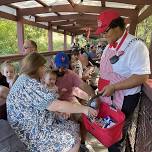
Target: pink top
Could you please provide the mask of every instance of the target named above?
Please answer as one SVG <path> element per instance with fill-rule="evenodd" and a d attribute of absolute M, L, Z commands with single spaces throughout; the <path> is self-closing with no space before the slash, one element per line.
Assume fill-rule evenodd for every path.
<path fill-rule="evenodd" d="M 68 98 L 74 97 L 73 92 L 72 94 L 73 88 L 74 87 L 79 87 L 83 82 L 79 77 L 77 74 L 70 70 L 67 70 L 63 77 L 58 77 L 56 85 L 57 85 L 59 91 L 60 99 L 63 100 L 70 99 Z M 65 89 L 63 90 L 67 90 L 66 91 L 62 91 L 63 87 Z"/>

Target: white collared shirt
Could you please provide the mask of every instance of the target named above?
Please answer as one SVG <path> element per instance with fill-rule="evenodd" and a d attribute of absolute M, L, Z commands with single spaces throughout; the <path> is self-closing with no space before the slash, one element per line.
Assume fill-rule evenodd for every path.
<path fill-rule="evenodd" d="M 115 64 L 112 64 L 113 70 L 115 72 L 121 75 L 122 76 L 127 78 L 134 74 L 141 75 L 146 74 L 150 74 L 150 64 L 149 55 L 149 51 L 144 43 L 140 40 L 136 40 L 134 41 L 127 47 L 130 41 L 136 37 L 134 35 L 128 34 L 125 40 L 118 51 L 124 51 L 124 53 Z M 141 86 L 133 88 L 124 90 L 124 92 L 125 96 L 135 94 L 141 91 L 141 87 L 139 87 Z M 119 43 L 121 40 L 123 36 L 117 41 Z M 104 51 L 106 51 L 108 47 L 109 46 L 107 46 Z M 125 49 L 126 47 L 128 48 L 126 49 Z M 111 48 L 114 49 L 116 48 Z"/>

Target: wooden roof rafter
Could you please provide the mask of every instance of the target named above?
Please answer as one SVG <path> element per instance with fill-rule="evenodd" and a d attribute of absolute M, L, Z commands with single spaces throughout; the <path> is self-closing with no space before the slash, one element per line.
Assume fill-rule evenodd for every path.
<path fill-rule="evenodd" d="M 57 26 L 60 28 L 66 30 L 71 30 L 72 29 L 73 30 L 85 28 L 88 28 L 88 26 L 86 25 L 78 25 L 74 26 L 66 26 L 68 27 L 62 26 Z M 97 27 L 97 25 L 91 25 L 89 28 L 94 29 L 98 28 Z"/>
<path fill-rule="evenodd" d="M 101 0 L 101 3 L 102 7 L 105 7 L 105 4 L 106 0 Z"/>
<path fill-rule="evenodd" d="M 36 22 L 46 22 L 44 21 L 48 22 L 53 21 L 64 20 L 75 19 L 88 20 L 92 20 L 96 21 L 97 17 L 97 15 L 83 14 L 84 15 L 75 14 L 71 14 L 73 15 L 69 15 L 55 16 L 42 17 L 38 17 L 36 18 Z"/>
<path fill-rule="evenodd" d="M 76 20 L 71 21 L 67 20 L 65 21 L 53 22 L 49 22 L 50 24 L 54 26 L 63 25 L 73 24 L 75 21 Z"/>
<path fill-rule="evenodd" d="M 11 14 L 10 14 L 0 11 L 0 17 L 5 18 L 10 20 L 17 21 L 17 17 Z"/>
<path fill-rule="evenodd" d="M 142 22 L 143 20 L 151 15 L 152 15 L 152 6 L 149 6 L 144 12 L 139 15 L 138 19 L 138 23 Z"/>
<path fill-rule="evenodd" d="M 95 6 L 81 5 L 75 4 L 75 7 L 74 8 L 69 4 L 65 5 L 56 5 L 51 7 L 51 12 L 74 12 L 91 13 L 100 13 L 100 12 L 105 10 L 107 9 L 111 9 L 110 7 L 106 7 L 104 8 L 99 6 Z M 21 10 L 21 14 L 22 16 L 29 15 L 33 15 L 43 13 L 50 13 L 50 7 L 45 7 L 47 8 L 41 7 L 37 7 L 35 8 L 26 8 Z M 132 9 L 116 8 L 112 8 L 114 9 L 118 11 L 119 11 L 122 16 L 128 16 L 129 14 L 133 14 L 137 11 Z"/>
<path fill-rule="evenodd" d="M 74 9 L 75 3 L 72 1 L 74 0 L 67 0 Z"/>
<path fill-rule="evenodd" d="M 64 25 L 62 26 L 67 25 L 73 24 L 78 25 L 76 24 L 83 25 L 88 25 L 88 26 L 92 25 L 96 25 L 98 23 L 94 22 L 85 20 L 68 20 L 64 21 L 54 22 L 49 22 L 49 24 L 51 24 L 53 26 Z"/>
<path fill-rule="evenodd" d="M 41 1 L 43 0 L 34 0 L 46 8 L 47 7 L 49 6 L 45 3 Z M 56 14 L 59 16 L 61 15 L 57 12 L 53 12 Z M 51 7 L 50 8 L 51 10 Z"/>
<path fill-rule="evenodd" d="M 40 0 L 34 0 L 43 6 L 46 7 L 48 7 L 48 5 L 42 1 Z"/>
<path fill-rule="evenodd" d="M 13 3 L 22 2 L 23 0 L 0 0 L 0 5 L 5 5 Z M 25 0 L 24 1 L 28 1 L 29 0 Z"/>
<path fill-rule="evenodd" d="M 61 30 L 72 32 L 73 31 L 80 33 L 81 30 L 77 27 L 86 26 L 95 27 L 96 25 L 96 19 L 100 12 L 108 9 L 112 9 L 117 10 L 120 14 L 120 15 L 125 17 L 129 17 L 131 21 L 130 23 L 133 24 L 135 20 L 139 22 L 140 22 L 152 14 L 152 0 L 92 0 L 95 1 L 99 1 L 99 2 L 91 4 L 91 1 L 87 0 L 85 0 L 85 4 L 81 3 L 81 5 L 75 2 L 77 1 L 73 0 L 65 0 L 60 3 L 60 1 L 56 1 L 55 4 L 51 1 L 35 0 L 0 0 L 0 5 L 4 5 L 0 11 L 0 17 L 10 19 L 15 21 L 19 19 L 20 17 L 28 24 L 44 28 L 46 29 L 49 28 L 49 25 L 53 26 L 53 29 L 57 31 L 56 26 L 62 28 Z M 40 22 L 46 22 L 49 24 L 44 25 Z M 28 16 L 32 16 L 32 19 L 28 18 Z M 5 11 L 5 6 L 7 6 Z M 147 9 L 148 5 L 150 5 Z M 34 19 L 33 21 L 33 17 L 35 17 Z M 71 27 L 72 31 L 70 29 Z M 26 2 L 29 1 L 31 2 Z M 62 32 L 64 31 L 59 31 Z"/>
<path fill-rule="evenodd" d="M 152 1 L 150 0 L 106 0 L 106 2 L 111 2 L 122 3 L 136 5 L 152 5 Z M 98 1 L 102 1 L 100 0 L 95 0 Z"/>

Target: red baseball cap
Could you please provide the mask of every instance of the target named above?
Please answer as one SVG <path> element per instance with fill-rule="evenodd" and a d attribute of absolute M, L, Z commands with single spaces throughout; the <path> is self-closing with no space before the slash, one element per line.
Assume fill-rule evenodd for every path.
<path fill-rule="evenodd" d="M 119 17 L 120 17 L 120 15 L 117 11 L 113 10 L 107 10 L 102 12 L 101 12 L 97 20 L 98 24 L 98 29 L 97 27 L 96 33 L 97 35 L 101 33 L 105 32 L 105 31 L 108 27 L 112 21 L 113 20 Z"/>

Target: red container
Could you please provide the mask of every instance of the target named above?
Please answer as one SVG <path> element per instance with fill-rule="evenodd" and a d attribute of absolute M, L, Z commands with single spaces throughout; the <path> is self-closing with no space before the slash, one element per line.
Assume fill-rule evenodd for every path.
<path fill-rule="evenodd" d="M 117 110 L 113 108 L 107 104 L 105 103 L 101 103 L 99 110 L 98 118 L 103 118 L 107 116 L 109 116 L 113 119 L 116 124 L 110 128 L 104 128 L 100 127 L 98 123 L 94 122 L 90 122 L 90 121 L 84 113 L 82 116 L 83 122 L 85 126 L 88 131 L 89 132 L 99 140 L 104 146 L 109 147 L 120 140 L 122 137 L 122 130 L 124 125 L 125 117 L 124 113 L 119 110 Z"/>

